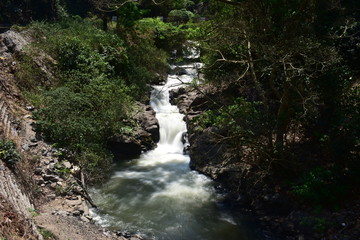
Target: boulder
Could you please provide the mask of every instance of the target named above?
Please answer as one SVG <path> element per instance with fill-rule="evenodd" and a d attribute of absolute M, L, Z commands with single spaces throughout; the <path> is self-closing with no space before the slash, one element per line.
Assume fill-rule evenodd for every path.
<path fill-rule="evenodd" d="M 141 142 L 136 139 L 136 138 L 132 136 L 128 136 L 117 134 L 111 138 L 109 142 L 109 146 L 111 150 L 115 157 L 119 159 L 124 158 L 128 158 L 137 156 L 141 154 L 142 150 Z"/>
<path fill-rule="evenodd" d="M 156 117 L 156 113 L 152 108 L 150 105 L 145 105 L 140 103 L 138 104 L 139 108 L 139 112 L 135 116 L 138 121 L 139 121 L 141 128 L 150 134 L 152 140 L 156 143 L 160 140 L 159 124 L 157 119 Z"/>
<path fill-rule="evenodd" d="M 0 56 L 2 55 L 6 57 L 10 57 L 10 55 L 15 53 L 21 51 L 22 48 L 29 43 L 29 40 L 19 33 L 12 31 L 8 31 L 0 35 Z"/>

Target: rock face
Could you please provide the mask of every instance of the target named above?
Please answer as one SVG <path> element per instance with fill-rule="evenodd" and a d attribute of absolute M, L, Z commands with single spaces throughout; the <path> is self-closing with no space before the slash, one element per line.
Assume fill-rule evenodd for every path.
<path fill-rule="evenodd" d="M 151 107 L 151 106 L 138 103 L 138 111 L 135 116 L 136 121 L 137 119 L 138 126 L 132 134 L 126 135 L 123 134 L 114 136 L 110 139 L 109 144 L 110 148 L 117 159 L 127 158 L 134 157 L 140 155 L 143 151 L 147 151 L 154 148 L 159 140 L 160 139 L 159 126 L 158 119 L 157 121 L 155 111 Z"/>
<path fill-rule="evenodd" d="M 8 31 L 0 35 L 0 56 L 6 57 L 10 57 L 15 53 L 20 52 L 22 48 L 30 42 L 29 39 L 18 33 L 13 31 Z"/>
<path fill-rule="evenodd" d="M 160 138 L 159 125 L 158 120 L 157 120 L 155 111 L 153 110 L 151 106 L 142 104 L 140 102 L 139 106 L 140 110 L 136 117 L 138 120 L 143 130 L 150 134 L 151 138 L 155 143 L 159 142 Z"/>

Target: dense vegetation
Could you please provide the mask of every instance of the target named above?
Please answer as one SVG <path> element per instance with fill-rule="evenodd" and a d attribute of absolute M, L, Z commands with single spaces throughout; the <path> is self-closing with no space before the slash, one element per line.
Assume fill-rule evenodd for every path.
<path fill-rule="evenodd" d="M 203 60 L 206 64 L 206 79 L 221 89 L 235 88 L 239 91 L 230 96 L 227 90 L 224 99 L 213 106 L 197 119 L 202 127 L 216 126 L 214 137 L 221 144 L 239 145 L 243 148 L 234 147 L 236 156 L 245 156 L 250 151 L 256 161 L 254 165 L 260 172 L 293 182 L 293 193 L 298 196 L 307 203 L 324 206 L 332 205 L 342 198 L 353 195 L 353 190 L 359 186 L 360 180 L 357 173 L 360 169 L 359 156 L 360 139 L 359 76 L 360 37 L 359 12 L 359 1 L 332 1 L 312 0 L 300 1 L 296 0 L 286 1 L 280 0 L 242 1 L 229 0 L 225 1 L 210 1 L 207 11 L 208 21 L 204 22 L 197 38 L 203 49 Z"/>
<path fill-rule="evenodd" d="M 272 176 L 290 184 L 293 196 L 310 205 L 332 206 L 341 198 L 348 198 L 360 184 L 359 171 L 360 121 L 359 94 L 360 54 L 360 2 L 355 0 L 334 1 L 318 0 L 219 0 L 209 1 L 167 0 L 159 2 L 147 0 L 133 2 L 117 0 L 85 1 L 61 1 L 49 0 L 37 5 L 35 1 L 8 0 L 0 2 L 0 8 L 7 10 L 0 13 L 0 21 L 5 22 L 27 23 L 31 19 L 57 20 L 51 23 L 35 22 L 29 26 L 37 40 L 26 56 L 20 56 L 21 69 L 18 73 L 20 83 L 39 110 L 35 114 L 38 129 L 45 138 L 68 150 L 73 159 L 93 171 L 106 164 L 111 157 L 106 148 L 107 139 L 117 133 L 130 135 L 135 123 L 131 117 L 135 100 L 144 101 L 144 92 L 148 91 L 147 84 L 156 81 L 166 70 L 167 53 L 181 46 L 189 35 L 200 44 L 202 51 L 202 60 L 207 66 L 204 72 L 207 84 L 217 87 L 216 97 L 206 111 L 196 119 L 200 131 L 210 127 L 214 132 L 214 142 L 233 147 L 230 154 L 240 161 L 252 161 L 262 177 Z M 53 70 L 54 77 L 51 83 L 46 82 L 42 72 L 36 71 L 36 65 L 30 56 L 42 57 L 42 50 L 52 57 L 47 62 Z M 169 22 L 164 22 L 154 16 L 163 16 Z M 110 21 L 112 15 L 117 17 L 116 22 Z M 51 11 L 41 11 L 50 6 Z"/>
<path fill-rule="evenodd" d="M 141 17 L 143 13 L 136 4 L 129 3 L 117 11 L 122 21 L 109 23 L 107 31 L 102 30 L 103 24 L 102 20 L 96 17 L 84 19 L 78 16 L 66 16 L 59 19 L 55 22 L 32 22 L 28 27 L 18 27 L 19 29 L 28 31 L 35 40 L 25 53 L 18 57 L 20 66 L 16 74 L 18 79 L 19 85 L 24 91 L 26 96 L 38 108 L 34 113 L 37 131 L 47 140 L 59 147 L 64 148 L 64 156 L 78 163 L 88 172 L 88 176 L 97 177 L 108 167 L 112 159 L 108 144 L 110 139 L 116 135 L 133 135 L 138 123 L 133 117 L 136 110 L 135 101 L 147 102 L 150 83 L 161 81 L 167 70 L 168 51 L 173 48 L 176 43 L 180 45 L 186 40 L 186 27 L 163 22 L 157 18 L 145 18 Z M 39 70 L 38 63 L 46 65 L 46 71 Z"/>

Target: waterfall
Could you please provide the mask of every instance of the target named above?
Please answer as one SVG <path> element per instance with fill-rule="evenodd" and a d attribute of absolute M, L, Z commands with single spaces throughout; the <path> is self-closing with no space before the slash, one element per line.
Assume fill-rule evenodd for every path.
<path fill-rule="evenodd" d="M 119 163 L 116 167 L 110 180 L 99 188 L 92 189 L 92 197 L 101 210 L 92 212 L 96 222 L 106 227 L 138 233 L 148 239 L 165 239 L 169 240 L 186 239 L 251 239 L 246 237 L 245 231 L 240 228 L 230 211 L 220 204 L 222 196 L 215 191 L 211 180 L 189 168 L 190 157 L 184 154 L 184 144 L 183 137 L 187 130 L 183 117 L 178 108 L 169 102 L 169 91 L 192 81 L 197 75 L 197 70 L 202 64 L 196 63 L 183 65 L 175 65 L 171 68 L 181 68 L 182 75 L 168 75 L 166 85 L 154 86 L 151 95 L 151 105 L 155 111 L 160 127 L 160 140 L 156 149 L 142 154 L 139 158 L 123 163 Z"/>

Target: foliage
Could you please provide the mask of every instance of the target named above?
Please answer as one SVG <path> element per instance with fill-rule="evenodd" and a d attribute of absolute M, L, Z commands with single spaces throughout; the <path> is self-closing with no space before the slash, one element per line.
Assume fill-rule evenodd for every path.
<path fill-rule="evenodd" d="M 35 217 L 39 215 L 39 211 L 35 209 L 31 208 L 28 209 L 28 210 L 32 217 Z"/>
<path fill-rule="evenodd" d="M 326 230 L 327 229 L 334 224 L 334 223 L 324 218 L 320 217 L 306 217 L 299 223 L 302 225 L 312 227 L 313 229 L 314 230 L 320 233 L 324 233 Z"/>
<path fill-rule="evenodd" d="M 194 13 L 185 9 L 182 9 L 178 10 L 172 10 L 170 11 L 168 16 L 169 16 L 170 21 L 179 22 L 187 22 L 193 18 L 194 17 Z"/>
<path fill-rule="evenodd" d="M 56 143 L 60 147 L 67 148 L 66 157 L 76 162 L 87 171 L 88 176 L 93 179 L 102 174 L 101 169 L 108 167 L 111 160 L 111 155 L 107 148 L 107 144 L 110 137 L 116 134 L 128 133 L 136 125 L 132 118 L 132 107 L 135 99 L 140 100 L 146 99 L 144 92 L 148 91 L 147 84 L 167 72 L 167 54 L 156 47 L 156 41 L 178 37 L 180 29 L 157 19 L 147 19 L 139 20 L 130 16 L 128 11 L 123 17 L 130 17 L 132 22 L 126 25 L 127 30 L 123 33 L 105 32 L 99 28 L 97 20 L 69 17 L 55 23 L 33 22 L 29 28 L 36 41 L 19 63 L 25 66 L 30 65 L 19 76 L 22 80 L 26 76 L 31 76 L 36 69 L 35 65 L 32 69 L 30 54 L 41 49 L 53 59 L 50 65 L 54 75 L 52 82 L 45 84 L 41 81 L 34 81 L 26 85 L 19 81 L 28 91 L 27 95 L 38 108 L 33 117 L 37 120 L 36 128 L 46 140 Z M 132 10 L 138 11 L 137 7 L 128 5 Z"/>
<path fill-rule="evenodd" d="M 141 17 L 142 13 L 134 2 L 130 2 L 128 3 L 127 3 L 123 6 L 117 10 L 118 20 L 118 24 L 120 24 L 124 26 L 126 28 L 130 28 L 134 26 L 137 20 L 139 20 Z"/>
<path fill-rule="evenodd" d="M 149 34 L 149 35 L 154 41 L 155 46 L 160 49 L 162 49 L 167 52 L 170 52 L 174 50 L 180 50 L 182 46 L 188 38 L 188 32 L 192 30 L 192 26 L 188 25 L 180 25 L 176 26 L 171 23 L 167 23 L 162 21 L 158 18 L 144 18 L 139 20 L 137 24 L 137 28 L 140 32 Z"/>
<path fill-rule="evenodd" d="M 52 57 L 54 62 L 51 66 L 54 74 L 54 79 L 48 86 L 40 81 L 31 83 L 32 87 L 22 86 L 30 91 L 25 96 L 30 96 L 37 108 L 34 117 L 37 121 L 36 126 L 37 131 L 47 140 L 57 144 L 57 146 L 66 148 L 66 157 L 78 164 L 89 173 L 95 173 L 100 174 L 102 170 L 109 166 L 111 159 L 111 153 L 106 150 L 108 139 L 115 134 L 121 134 L 124 129 L 131 129 L 134 125 L 131 120 L 132 108 L 134 100 L 130 95 L 132 89 L 143 89 L 143 82 L 139 83 L 138 78 L 134 77 L 130 82 L 127 77 L 133 72 L 124 41 L 114 34 L 105 32 L 99 29 L 89 20 L 82 20 L 78 18 L 69 18 L 57 23 L 52 24 L 35 22 L 29 27 L 37 41 L 28 52 L 28 54 L 40 48 Z M 21 79 L 32 74 L 34 68 L 23 68 L 24 73 L 18 75 Z M 26 60 L 32 58 L 26 56 L 19 60 L 21 65 L 29 65 Z M 98 176 L 89 174 L 91 180 Z M 145 74 L 148 69 L 144 69 Z M 125 124 L 124 119 L 128 119 Z"/>
<path fill-rule="evenodd" d="M 233 104 L 224 106 L 218 109 L 205 111 L 197 120 L 202 128 L 207 128 L 213 126 L 220 129 L 225 129 L 227 132 L 227 134 L 237 138 L 240 142 L 236 141 L 236 144 L 246 144 L 246 142 L 257 136 L 261 136 L 261 133 L 257 131 L 261 131 L 265 128 L 262 127 L 263 121 L 259 111 L 261 107 L 261 102 L 247 102 L 244 98 L 235 98 Z"/>
<path fill-rule="evenodd" d="M 11 166 L 15 165 L 21 158 L 18 152 L 17 152 L 15 143 L 9 140 L 0 140 L 0 159 Z"/>
<path fill-rule="evenodd" d="M 345 184 L 343 184 L 339 178 L 338 172 L 335 171 L 335 169 L 327 169 L 319 167 L 310 171 L 304 175 L 302 179 L 300 184 L 294 185 L 292 188 L 292 192 L 296 195 L 303 201 L 314 206 L 320 207 L 329 206 L 333 206 L 338 204 L 340 198 L 345 196 L 347 192 L 348 188 Z"/>
<path fill-rule="evenodd" d="M 28 56 L 28 55 L 23 54 L 18 57 L 20 61 L 19 60 L 19 65 L 18 69 L 15 73 L 15 76 L 17 80 L 17 84 L 21 89 L 25 91 L 30 90 L 34 90 L 34 88 L 40 84 L 45 82 L 45 78 L 44 74 L 35 62 L 34 63 L 33 57 Z M 29 53 L 32 54 L 34 53 Z"/>
<path fill-rule="evenodd" d="M 202 49 L 202 60 L 205 64 L 205 78 L 209 84 L 221 89 L 225 86 L 234 86 L 237 91 L 223 93 L 229 95 L 225 100 L 221 100 L 198 119 L 201 127 L 216 127 L 220 133 L 215 141 L 226 145 L 233 144 L 235 138 L 239 147 L 246 146 L 259 156 L 260 161 L 255 165 L 278 177 L 286 175 L 295 178 L 305 174 L 294 190 L 306 203 L 314 205 L 323 203 L 330 206 L 341 194 L 340 189 L 345 185 L 358 186 L 359 179 L 354 172 L 358 169 L 359 135 L 359 104 L 360 96 L 358 84 L 359 74 L 358 60 L 359 16 L 354 7 L 359 5 L 354 1 L 341 2 L 308 0 L 304 1 L 266 0 L 259 1 L 240 0 L 210 1 L 207 10 L 207 21 L 198 23 L 199 28 L 192 28 L 190 35 L 196 38 Z M 249 114 L 248 121 L 244 117 L 242 106 L 249 106 L 260 101 L 262 106 L 255 106 L 258 115 Z M 243 99 L 242 105 L 235 104 L 231 97 L 235 98 L 240 95 Z M 309 168 L 328 169 L 323 171 L 314 170 L 307 173 L 301 172 Z M 329 166 L 336 166 L 336 171 Z M 266 167 L 271 163 L 271 168 Z"/>
<path fill-rule="evenodd" d="M 44 239 L 45 240 L 53 240 L 58 238 L 50 231 L 44 228 L 39 228 L 39 231 L 40 233 Z"/>
<path fill-rule="evenodd" d="M 57 18 L 62 11 L 61 7 L 58 3 L 58 1 L 52 0 L 44 0 L 40 2 L 36 0 L 2 0 L 0 3 L 0 9 L 2 10 L 0 13 L 0 22 L 3 23 L 14 24 L 12 23 L 23 24 L 29 23 L 32 20 L 42 20 L 46 19 L 49 20 L 53 20 Z"/>

